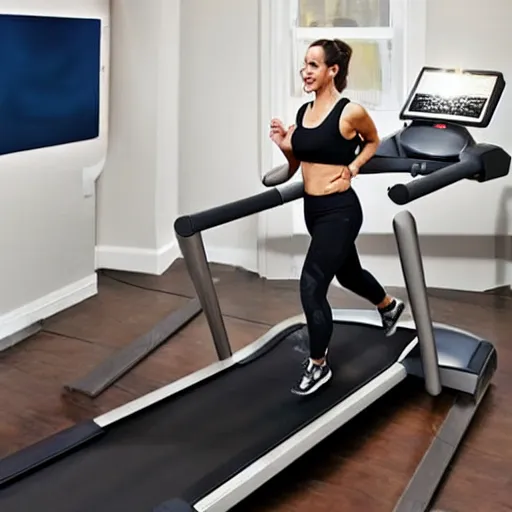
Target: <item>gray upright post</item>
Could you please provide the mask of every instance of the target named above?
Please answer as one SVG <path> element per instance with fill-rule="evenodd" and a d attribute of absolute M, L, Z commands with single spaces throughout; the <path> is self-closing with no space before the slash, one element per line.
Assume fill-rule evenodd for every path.
<path fill-rule="evenodd" d="M 393 218 L 393 226 L 397 242 L 402 269 L 411 305 L 413 317 L 415 321 L 420 348 L 426 391 L 435 397 L 441 393 L 441 387 L 437 353 L 428 300 L 424 272 L 415 219 L 409 211 L 402 211 Z"/>
<path fill-rule="evenodd" d="M 219 359 L 226 359 L 233 355 L 221 311 L 219 302 L 208 263 L 201 233 L 199 232 L 189 237 L 183 237 L 176 235 L 190 276 L 195 288 L 200 302 L 208 322 Z"/>

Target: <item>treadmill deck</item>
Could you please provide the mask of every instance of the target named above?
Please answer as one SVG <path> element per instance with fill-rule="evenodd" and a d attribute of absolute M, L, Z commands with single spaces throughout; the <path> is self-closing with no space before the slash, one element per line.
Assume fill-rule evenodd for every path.
<path fill-rule="evenodd" d="M 301 362 L 306 356 L 294 332 L 273 346 L 271 341 L 259 356 L 245 364 L 241 363 L 203 382 L 104 429 L 104 433 L 76 451 L 0 489 L 0 511 L 7 512 L 38 510 L 57 512 L 88 512 L 95 509 L 99 512 L 149 512 L 160 503 L 173 498 L 181 498 L 191 503 L 196 502 L 241 470 L 303 428 L 395 363 L 403 351 L 416 335 L 414 330 L 398 329 L 394 336 L 386 338 L 379 327 L 336 323 L 328 359 L 334 374 L 330 385 L 311 397 L 301 398 L 291 394 L 289 390 L 301 373 Z M 0 460 L 0 474 L 4 462 Z"/>

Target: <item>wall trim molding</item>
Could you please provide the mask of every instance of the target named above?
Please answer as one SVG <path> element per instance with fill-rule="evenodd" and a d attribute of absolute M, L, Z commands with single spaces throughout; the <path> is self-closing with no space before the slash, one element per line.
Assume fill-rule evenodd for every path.
<path fill-rule="evenodd" d="M 122 246 L 98 245 L 95 250 L 95 269 L 103 269 L 136 272 L 155 275 L 162 275 L 169 267 L 181 254 L 179 247 L 175 239 L 159 249 L 153 249 Z"/>
<path fill-rule="evenodd" d="M 97 294 L 97 275 L 94 273 L 88 276 L 63 287 L 7 313 L 0 316 L 0 350 L 4 350 L 9 347 L 21 341 L 38 330 L 37 323 L 42 321 L 49 317 L 81 302 Z M 24 330 L 28 334 L 22 334 Z"/>
<path fill-rule="evenodd" d="M 209 263 L 217 263 L 242 268 L 250 272 L 259 273 L 258 268 L 258 256 L 256 250 L 218 246 L 205 246 L 205 250 L 207 254 L 207 259 Z"/>

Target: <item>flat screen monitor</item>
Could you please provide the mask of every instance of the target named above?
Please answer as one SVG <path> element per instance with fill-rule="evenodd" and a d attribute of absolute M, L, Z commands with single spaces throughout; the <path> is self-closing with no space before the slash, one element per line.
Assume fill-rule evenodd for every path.
<path fill-rule="evenodd" d="M 101 20 L 95 19 L 1 14 L 0 19 L 0 155 L 89 140 L 98 137 L 100 124 Z"/>
<path fill-rule="evenodd" d="M 484 127 L 488 125 L 504 88 L 504 81 L 503 76 L 500 72 L 445 69 L 424 67 L 421 71 L 401 113 L 401 119 L 429 120 L 455 123 L 464 125 Z"/>

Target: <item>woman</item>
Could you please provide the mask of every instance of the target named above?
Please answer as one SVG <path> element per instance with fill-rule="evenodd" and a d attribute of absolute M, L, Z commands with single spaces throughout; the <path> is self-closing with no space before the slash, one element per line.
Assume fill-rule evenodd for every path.
<path fill-rule="evenodd" d="M 301 106 L 296 117 L 296 124 L 286 130 L 281 121 L 272 119 L 270 136 L 288 159 L 288 180 L 301 165 L 305 190 L 304 201 L 305 221 L 311 240 L 300 279 L 300 294 L 309 332 L 310 352 L 302 377 L 292 389 L 294 394 L 305 395 L 313 393 L 330 380 L 332 373 L 327 363 L 326 356 L 333 329 L 332 311 L 327 299 L 328 288 L 334 276 L 346 288 L 370 301 L 380 312 L 386 336 L 391 336 L 395 331 L 397 322 L 404 309 L 404 302 L 390 296 L 370 273 L 361 267 L 355 243 L 363 218 L 362 209 L 357 195 L 351 186 L 351 180 L 357 175 L 359 170 L 375 153 L 379 143 L 376 127 L 364 108 L 340 95 L 347 85 L 347 75 L 352 52 L 350 46 L 339 40 L 320 39 L 310 45 L 305 57 L 305 64 L 301 72 L 306 92 L 315 94 L 315 100 Z"/>

